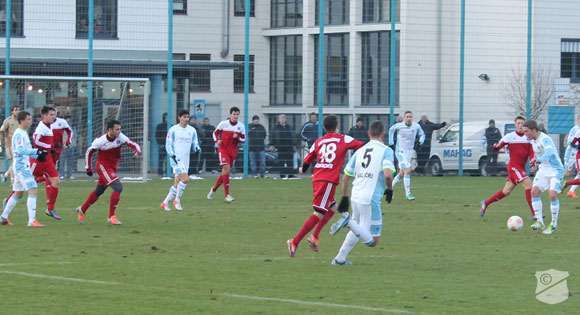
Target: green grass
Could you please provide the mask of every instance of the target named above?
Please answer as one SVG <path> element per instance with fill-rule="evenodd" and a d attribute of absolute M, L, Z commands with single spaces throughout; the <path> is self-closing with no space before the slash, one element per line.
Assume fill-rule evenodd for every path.
<path fill-rule="evenodd" d="M 370 248 L 358 244 L 348 258 L 356 264 L 352 266 L 329 266 L 345 236 L 343 230 L 334 236 L 327 235 L 328 227 L 321 234 L 319 254 L 312 252 L 304 241 L 299 248 L 295 259 L 288 258 L 285 241 L 294 236 L 311 212 L 311 179 L 288 181 L 266 179 L 232 180 L 232 193 L 237 200 L 231 204 L 224 203 L 222 189 L 211 202 L 204 198 L 214 179 L 190 182 L 182 201 L 185 211 L 162 212 L 158 207 L 171 182 L 154 180 L 147 184 L 125 183 L 117 217 L 125 224 L 119 227 L 106 226 L 110 190 L 88 211 L 85 226 L 78 225 L 74 209 L 80 205 L 94 186 L 93 182 L 63 183 L 57 205 L 63 220 L 58 222 L 43 215 L 44 194 L 40 194 L 38 219 L 48 227 L 36 230 L 27 228 L 25 206 L 22 200 L 11 216 L 13 227 L 0 226 L 0 297 L 2 312 L 17 313 L 149 314 L 168 313 L 264 314 L 335 313 L 377 313 L 366 309 L 338 307 L 330 304 L 434 314 L 474 313 L 511 313 L 529 311 L 536 313 L 575 313 L 580 305 L 577 294 L 580 283 L 580 229 L 580 201 L 562 197 L 559 229 L 555 235 L 547 236 L 529 229 L 530 213 L 524 199 L 523 188 L 519 187 L 509 196 L 489 208 L 485 218 L 479 216 L 479 201 L 490 196 L 504 186 L 504 178 L 413 178 L 413 192 L 418 200 L 411 202 L 404 200 L 403 185 L 396 187 L 394 203 L 383 206 L 383 233 L 378 247 Z M 552 306 L 535 300 L 536 271 L 551 269 L 569 271 L 568 286 L 572 295 L 567 301 Z M 520 232 L 507 231 L 506 220 L 511 214 L 523 217 L 526 225 Z M 112 283 L 75 282 L 70 279 L 33 277 L 15 272 L 48 276 L 103 281 Z M 254 300 L 247 297 L 261 297 L 319 303 L 315 304 L 300 304 L 277 301 Z M 544 195 L 544 209 L 550 208 Z M 2 188 L 2 194 L 8 194 L 8 188 Z"/>

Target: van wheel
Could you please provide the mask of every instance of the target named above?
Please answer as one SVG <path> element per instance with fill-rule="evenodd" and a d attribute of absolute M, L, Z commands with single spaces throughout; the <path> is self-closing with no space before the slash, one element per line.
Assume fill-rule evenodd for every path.
<path fill-rule="evenodd" d="M 487 176 L 487 162 L 486 164 L 487 157 L 483 156 L 485 157 L 480 158 L 478 165 L 479 165 L 479 175 L 483 176 Z"/>
<path fill-rule="evenodd" d="M 428 166 L 430 170 L 431 175 L 434 176 L 441 176 L 443 175 L 443 171 L 441 162 L 438 157 L 433 157 L 429 162 Z"/>

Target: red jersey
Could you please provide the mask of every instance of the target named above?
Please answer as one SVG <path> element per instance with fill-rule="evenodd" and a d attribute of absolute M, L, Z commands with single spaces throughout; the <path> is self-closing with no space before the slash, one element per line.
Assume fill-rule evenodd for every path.
<path fill-rule="evenodd" d="M 59 118 L 57 117 L 54 123 L 50 126 L 53 133 L 53 142 L 54 144 L 59 143 L 65 143 L 65 145 L 70 145 L 72 140 L 73 132 L 73 130 L 65 119 Z M 63 141 L 65 131 L 67 132 L 67 136 L 65 141 Z"/>
<path fill-rule="evenodd" d="M 50 125 L 45 123 L 46 122 L 41 121 L 38 125 L 33 134 L 33 147 L 35 148 L 42 149 L 50 151 L 53 147 L 53 132 Z"/>
<path fill-rule="evenodd" d="M 98 151 L 97 165 L 101 164 L 107 168 L 115 170 L 121 157 L 121 146 L 124 144 L 132 148 L 136 152 L 140 154 L 141 152 L 140 146 L 122 133 L 120 133 L 118 137 L 113 139 L 109 138 L 107 134 L 105 134 L 94 140 L 91 145 L 87 150 L 85 154 L 85 168 L 87 171 L 91 171 L 91 162 L 93 154 Z"/>
<path fill-rule="evenodd" d="M 220 122 L 213 133 L 213 138 L 216 143 L 220 140 L 222 141 L 218 148 L 218 152 L 226 153 L 231 156 L 236 156 L 238 151 L 238 143 L 244 143 L 246 140 L 245 130 L 245 126 L 239 121 L 233 124 L 229 119 Z M 234 138 L 234 134 L 238 134 L 236 138 Z"/>
<path fill-rule="evenodd" d="M 532 145 L 530 141 L 524 134 L 520 134 L 515 131 L 507 134 L 494 146 L 494 150 L 499 150 L 506 145 L 508 146 L 509 154 L 510 158 L 508 168 L 510 164 L 518 166 L 522 169 L 525 169 L 528 158 L 532 160 L 534 156 L 534 153 Z"/>
<path fill-rule="evenodd" d="M 347 135 L 343 135 L 332 132 L 320 138 L 315 141 L 304 161 L 307 164 L 312 164 L 315 158 L 317 159 L 317 163 L 314 168 L 313 182 L 320 181 L 332 182 L 338 186 L 340 173 L 345 157 L 347 150 L 351 149 L 354 150 L 358 149 L 365 144 Z"/>

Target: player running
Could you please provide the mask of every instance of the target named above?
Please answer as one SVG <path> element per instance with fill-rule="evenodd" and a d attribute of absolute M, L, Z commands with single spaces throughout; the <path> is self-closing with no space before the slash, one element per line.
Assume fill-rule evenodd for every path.
<path fill-rule="evenodd" d="M 233 106 L 230 110 L 230 118 L 219 123 L 213 134 L 213 140 L 217 143 L 220 166 L 222 166 L 222 173 L 218 178 L 216 184 L 210 190 L 207 196 L 207 199 L 212 199 L 215 192 L 220 186 L 223 183 L 225 191 L 225 199 L 228 203 L 234 201 L 234 198 L 229 194 L 230 182 L 230 175 L 231 167 L 233 167 L 238 151 L 238 143 L 243 143 L 246 141 L 245 126 L 238 119 L 240 112 L 239 108 Z"/>
<path fill-rule="evenodd" d="M 371 140 L 352 156 L 344 170 L 342 189 L 343 196 L 338 208 L 343 214 L 339 220 L 330 228 L 330 234 L 336 234 L 344 225 L 351 230 L 347 235 L 336 257 L 332 260 L 331 265 L 350 265 L 353 264 L 345 259 L 359 240 L 369 247 L 375 247 L 378 243 L 381 234 L 382 226 L 381 197 L 386 194 L 386 201 L 390 203 L 392 196 L 392 174 L 395 170 L 394 165 L 394 155 L 393 150 L 383 144 L 385 127 L 381 121 L 374 121 L 369 128 L 368 134 Z M 348 189 L 349 177 L 354 177 L 351 203 L 353 212 L 352 219 L 348 212 Z"/>
<path fill-rule="evenodd" d="M 415 200 L 415 197 L 411 193 L 411 162 L 414 152 L 414 148 L 417 135 L 419 135 L 419 144 L 423 144 L 425 140 L 425 133 L 417 122 L 413 122 L 413 113 L 407 110 L 404 114 L 404 121 L 393 125 L 389 130 L 389 145 L 393 145 L 395 140 L 394 137 L 394 133 L 397 132 L 397 141 L 395 150 L 395 154 L 399 164 L 399 172 L 394 179 L 393 184 L 393 189 L 400 180 L 401 182 L 401 176 L 403 176 L 404 187 L 407 200 Z"/>
<path fill-rule="evenodd" d="M 530 141 L 524 133 L 524 128 L 525 118 L 518 115 L 515 119 L 515 131 L 505 135 L 498 143 L 494 145 L 494 150 L 498 151 L 507 145 L 510 157 L 507 167 L 508 175 L 503 189 L 497 192 L 487 200 L 481 201 L 480 215 L 484 217 L 487 207 L 492 203 L 498 201 L 507 196 L 514 190 L 517 185 L 521 183 L 525 190 L 525 197 L 534 218 L 534 210 L 531 198 L 532 182 L 529 178 L 526 172 L 526 163 L 534 158 L 534 152 Z"/>
<path fill-rule="evenodd" d="M 578 143 L 571 143 L 580 129 L 580 114 L 577 119 L 578 124 L 573 127 L 569 132 L 567 140 L 567 147 L 565 151 L 564 157 L 564 161 L 565 171 L 564 176 L 569 176 L 572 172 L 578 161 L 577 162 Z M 566 195 L 573 198 L 579 198 L 575 191 L 579 185 L 573 185 L 570 189 Z M 574 179 L 580 179 L 580 169 L 576 166 L 577 174 Z"/>
<path fill-rule="evenodd" d="M 317 162 L 314 168 L 314 172 L 312 181 L 313 187 L 313 200 L 312 204 L 314 212 L 304 223 L 302 227 L 294 238 L 287 240 L 288 251 L 293 258 L 298 246 L 304 236 L 308 233 L 316 226 L 314 232 L 307 240 L 312 250 L 318 253 L 318 238 L 321 230 L 332 217 L 337 210 L 334 194 L 336 187 L 339 183 L 340 171 L 344 161 L 347 150 L 351 149 L 355 150 L 361 147 L 364 143 L 346 135 L 337 134 L 338 126 L 338 118 L 334 115 L 330 115 L 324 118 L 323 123 L 324 128 L 327 133 L 326 135 L 316 140 L 304 160 L 303 166 L 299 168 L 299 173 L 303 175 L 316 158 Z"/>
<path fill-rule="evenodd" d="M 55 122 L 51 124 L 51 129 L 53 133 L 53 145 L 55 152 L 53 159 L 54 164 L 57 165 L 61 154 L 64 148 L 69 148 L 72 141 L 73 133 L 72 129 L 66 120 L 56 116 Z M 66 131 L 66 139 L 64 138 L 65 133 Z"/>
<path fill-rule="evenodd" d="M 113 190 L 111 194 L 109 213 L 107 222 L 112 225 L 120 225 L 123 223 L 117 219 L 115 212 L 118 205 L 123 188 L 122 184 L 116 174 L 116 170 L 121 156 L 121 146 L 126 145 L 132 148 L 135 152 L 133 156 L 136 159 L 141 153 L 140 146 L 121 132 L 121 123 L 116 120 L 111 120 L 107 122 L 107 132 L 103 135 L 95 139 L 85 153 L 85 165 L 86 173 L 90 178 L 93 174 L 91 166 L 92 157 L 94 153 L 98 152 L 96 164 L 96 170 L 99 176 L 95 190 L 91 192 L 84 204 L 76 208 L 78 219 L 80 224 L 84 223 L 86 211 L 105 192 L 106 188 L 110 186 Z"/>
<path fill-rule="evenodd" d="M 13 155 L 13 165 L 12 165 L 14 177 L 13 192 L 8 200 L 5 204 L 4 209 L 0 217 L 0 224 L 9 226 L 13 224 L 8 220 L 9 215 L 23 195 L 24 191 L 28 191 L 27 206 L 29 219 L 28 224 L 29 227 L 38 228 L 45 227 L 36 220 L 37 184 L 32 173 L 30 165 L 30 158 L 33 157 L 40 161 L 44 161 L 49 151 L 41 149 L 33 149 L 31 145 L 27 130 L 32 124 L 30 113 L 24 111 L 20 111 L 17 117 L 20 126 L 15 130 L 12 138 L 11 147 Z"/>
<path fill-rule="evenodd" d="M 536 221 L 532 224 L 531 228 L 535 230 L 543 229 L 545 227 L 542 214 L 542 202 L 540 197 L 540 193 L 549 189 L 550 208 L 552 217 L 551 225 L 543 231 L 544 234 L 553 234 L 557 228 L 560 203 L 559 205 L 558 195 L 561 191 L 561 184 L 563 177 L 564 168 L 556 150 L 553 140 L 544 133 L 539 131 L 537 122 L 533 120 L 529 120 L 524 123 L 524 133 L 531 141 L 535 154 L 534 158 L 530 161 L 530 165 L 534 166 L 539 164 L 539 169 L 536 174 L 533 182 L 532 195 L 532 203 L 535 213 L 535 217 Z"/>
<path fill-rule="evenodd" d="M 179 123 L 171 127 L 166 138 L 165 148 L 170 158 L 170 162 L 175 176 L 175 181 L 173 186 L 171 186 L 169 192 L 160 206 L 163 210 L 170 211 L 169 202 L 174 199 L 173 204 L 177 210 L 183 210 L 180 201 L 189 179 L 188 174 L 190 159 L 190 153 L 191 149 L 196 152 L 201 151 L 196 130 L 192 126 L 188 125 L 189 117 L 189 112 L 183 109 L 178 112 Z"/>

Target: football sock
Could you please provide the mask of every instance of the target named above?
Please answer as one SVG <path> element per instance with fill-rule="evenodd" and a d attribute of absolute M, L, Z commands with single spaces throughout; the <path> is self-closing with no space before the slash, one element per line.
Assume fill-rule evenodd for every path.
<path fill-rule="evenodd" d="M 401 181 L 400 173 L 396 175 L 392 183 L 392 187 L 394 188 L 397 184 L 398 183 Z"/>
<path fill-rule="evenodd" d="M 89 196 L 85 202 L 81 207 L 81 211 L 82 210 L 84 214 L 90 206 L 99 199 L 99 196 L 96 195 L 94 191 L 91 191 L 91 192 Z"/>
<path fill-rule="evenodd" d="M 212 189 L 214 192 L 220 187 L 221 183 L 222 185 L 223 177 L 225 175 L 220 175 L 217 180 L 216 184 L 215 185 Z"/>
<path fill-rule="evenodd" d="M 354 247 L 358 241 L 360 239 L 351 231 L 349 231 L 340 249 L 338 254 L 335 258 L 338 262 L 342 262 L 346 261 L 347 256 Z"/>
<path fill-rule="evenodd" d="M 578 185 L 580 184 L 580 179 L 575 179 L 570 181 L 569 181 L 565 183 L 567 186 Z"/>
<path fill-rule="evenodd" d="M 532 205 L 534 209 L 535 217 L 537 221 L 543 224 L 544 223 L 542 213 L 542 202 L 540 197 L 536 197 L 538 198 L 532 198 Z"/>
<path fill-rule="evenodd" d="M 578 185 L 574 185 L 570 188 L 570 192 L 575 192 L 576 188 L 577 190 Z M 580 179 L 580 174 L 577 174 L 575 178 L 576 179 Z"/>
<path fill-rule="evenodd" d="M 37 196 L 31 196 L 29 195 L 27 199 L 27 206 L 29 221 L 27 222 L 31 223 L 36 220 L 36 210 L 37 200 Z"/>
<path fill-rule="evenodd" d="M 54 185 L 50 190 L 48 209 L 49 210 L 54 210 L 54 208 L 57 198 L 59 191 L 58 187 L 54 187 Z"/>
<path fill-rule="evenodd" d="M 526 188 L 525 193 L 526 200 L 528 204 L 532 214 L 533 217 L 534 215 L 534 209 L 532 205 L 531 190 L 532 189 L 527 189 Z"/>
<path fill-rule="evenodd" d="M 326 212 L 322 219 L 318 222 L 313 233 L 314 237 L 318 238 L 321 231 L 330 219 L 333 217 L 334 213 L 334 212 L 330 210 Z"/>
<path fill-rule="evenodd" d="M 410 175 L 404 175 L 404 182 L 406 196 L 407 194 L 408 196 L 411 192 L 411 180 Z"/>
<path fill-rule="evenodd" d="M 8 219 L 8 217 L 20 199 L 18 198 L 14 195 L 12 195 L 9 200 L 8 200 L 4 209 L 1 216 L 6 219 Z"/>
<path fill-rule="evenodd" d="M 499 190 L 501 191 L 496 192 L 493 196 L 486 200 L 485 203 L 486 207 L 490 205 L 492 203 L 500 200 L 505 197 L 505 193 L 504 195 L 503 190 Z"/>
<path fill-rule="evenodd" d="M 172 186 L 171 186 L 169 191 L 163 202 L 164 204 L 168 204 L 170 202 L 175 198 L 177 194 L 177 190 Z"/>
<path fill-rule="evenodd" d="M 550 211 L 551 209 L 552 219 L 551 224 L 553 227 L 557 227 L 558 223 L 559 210 L 560 208 L 559 200 L 555 200 L 550 202 Z"/>
<path fill-rule="evenodd" d="M 295 246 L 299 246 L 298 245 L 306 234 L 309 233 L 320 220 L 317 216 L 313 214 L 305 221 L 302 227 L 298 233 L 293 239 L 293 242 Z"/>
<path fill-rule="evenodd" d="M 109 214 L 109 218 L 115 215 L 115 211 L 118 205 L 120 198 L 120 193 L 118 192 L 113 191 L 111 194 L 110 205 Z"/>
<path fill-rule="evenodd" d="M 230 179 L 229 174 L 225 174 L 227 175 L 223 175 L 223 181 L 225 192 L 225 196 L 229 195 L 230 181 Z"/>
<path fill-rule="evenodd" d="M 185 190 L 187 185 L 185 183 L 179 182 L 178 184 L 176 198 L 175 196 L 175 201 L 180 202 L 180 200 Z"/>
<path fill-rule="evenodd" d="M 374 240 L 370 232 L 359 225 L 355 220 L 351 219 L 346 226 L 350 228 L 350 229 L 365 245 L 369 246 L 373 244 Z"/>

